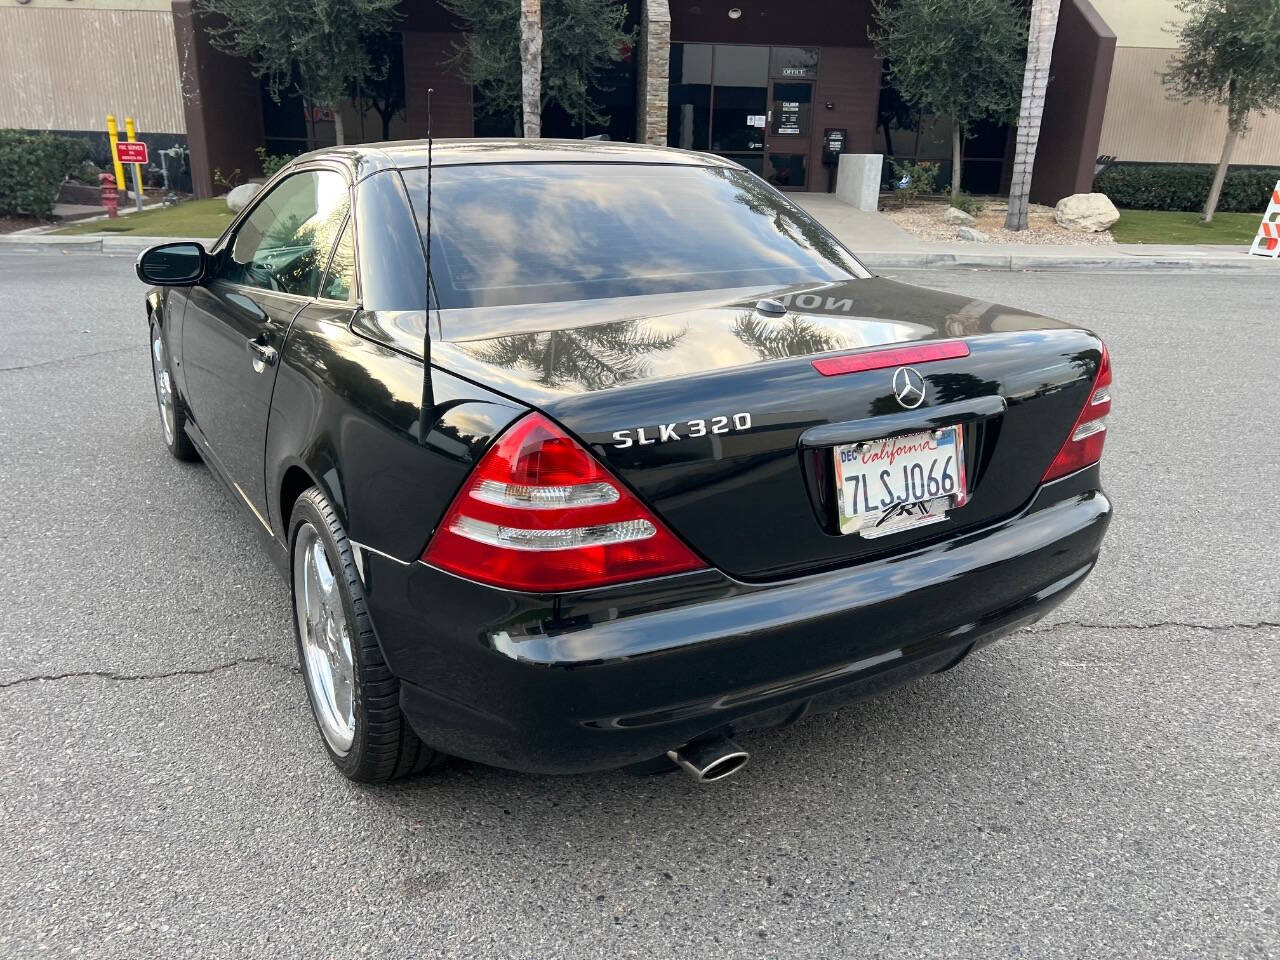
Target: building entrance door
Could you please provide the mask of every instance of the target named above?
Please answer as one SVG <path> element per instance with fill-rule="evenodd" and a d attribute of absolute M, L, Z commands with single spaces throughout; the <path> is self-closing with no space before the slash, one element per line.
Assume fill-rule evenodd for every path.
<path fill-rule="evenodd" d="M 814 85 L 813 81 L 785 80 L 770 81 L 765 148 L 765 179 L 782 190 L 808 190 L 811 129 Z"/>

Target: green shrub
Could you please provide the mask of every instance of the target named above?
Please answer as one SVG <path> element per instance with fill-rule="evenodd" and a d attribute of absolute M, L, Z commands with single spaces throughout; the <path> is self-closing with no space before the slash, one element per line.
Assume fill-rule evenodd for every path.
<path fill-rule="evenodd" d="M 242 181 L 241 171 L 238 167 L 228 175 L 223 174 L 220 168 L 215 167 L 212 173 L 212 178 L 215 186 L 219 187 L 228 192 L 238 186 Z"/>
<path fill-rule="evenodd" d="M 101 171 L 92 160 L 84 160 L 73 165 L 67 174 L 68 178 L 82 184 L 98 187 L 99 183 L 98 175 Z"/>
<path fill-rule="evenodd" d="M 32 134 L 24 130 L 0 130 L 0 215 L 27 214 L 43 219 L 49 219 L 60 186 L 66 176 L 78 167 L 87 154 L 88 147 L 85 141 L 42 133 Z"/>
<path fill-rule="evenodd" d="M 266 147 L 258 146 L 255 151 L 262 165 L 263 176 L 270 178 L 282 167 L 294 159 L 294 155 L 284 154 L 274 155 L 267 152 Z"/>
<path fill-rule="evenodd" d="M 890 158 L 889 162 L 892 169 L 893 197 L 905 206 L 916 201 L 925 196 L 934 192 L 939 167 L 938 163 L 918 163 L 910 160 L 900 161 Z M 905 177 L 908 181 L 905 186 L 898 186 Z"/>
<path fill-rule="evenodd" d="M 986 206 L 986 202 L 984 198 L 977 197 L 961 190 L 958 196 L 952 199 L 951 205 L 972 216 L 976 216 L 984 210 Z"/>
<path fill-rule="evenodd" d="M 1093 190 L 1105 193 L 1119 209 L 1179 211 L 1193 212 L 1202 210 L 1211 188 L 1215 167 L 1210 165 L 1168 164 L 1117 164 L 1106 169 L 1094 179 Z M 1241 167 L 1228 170 L 1218 210 L 1226 212 L 1262 213 L 1280 176 L 1280 168 Z"/>

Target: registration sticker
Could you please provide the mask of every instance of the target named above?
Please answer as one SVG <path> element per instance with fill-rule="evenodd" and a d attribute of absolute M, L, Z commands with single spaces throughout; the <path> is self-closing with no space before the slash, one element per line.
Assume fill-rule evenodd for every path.
<path fill-rule="evenodd" d="M 873 538 L 945 520 L 948 511 L 963 505 L 968 500 L 964 464 L 962 429 L 957 425 L 908 435 L 839 446 L 834 449 L 837 496 L 841 533 Z"/>

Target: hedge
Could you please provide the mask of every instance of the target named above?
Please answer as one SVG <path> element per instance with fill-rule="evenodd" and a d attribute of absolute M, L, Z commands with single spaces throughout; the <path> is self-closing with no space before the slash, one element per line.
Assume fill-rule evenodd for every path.
<path fill-rule="evenodd" d="M 1215 167 L 1210 165 L 1140 164 L 1116 164 L 1096 176 L 1093 191 L 1104 193 L 1121 209 L 1180 211 L 1201 211 L 1211 188 Z M 1241 167 L 1229 169 L 1217 210 L 1225 212 L 1263 213 L 1273 189 L 1280 178 L 1280 168 Z"/>
<path fill-rule="evenodd" d="M 78 167 L 86 157 L 88 146 L 84 140 L 18 130 L 0 130 L 0 215 L 27 214 L 43 219 L 49 219 L 60 186 L 66 176 Z"/>

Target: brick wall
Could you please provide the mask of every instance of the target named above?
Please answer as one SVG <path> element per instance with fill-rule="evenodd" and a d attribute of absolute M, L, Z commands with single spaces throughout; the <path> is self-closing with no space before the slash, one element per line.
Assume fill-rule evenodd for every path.
<path fill-rule="evenodd" d="M 260 162 L 253 150 L 264 142 L 260 86 L 247 62 L 219 52 L 211 44 L 201 18 L 194 12 L 191 0 L 173 0 L 174 33 L 181 79 L 193 192 L 199 199 L 215 195 L 214 170 L 220 170 L 225 177 L 238 169 L 244 178 L 261 173 Z"/>
<path fill-rule="evenodd" d="M 815 89 L 812 122 L 811 171 L 820 170 L 823 132 L 825 128 L 845 128 L 848 132 L 845 153 L 881 153 L 876 144 L 876 126 L 881 74 L 881 62 L 870 47 L 821 47 L 820 51 L 819 76 Z M 810 189 L 825 189 L 825 181 L 815 181 Z M 826 109 L 826 102 L 833 103 L 833 109 Z"/>
<path fill-rule="evenodd" d="M 1115 36 L 1087 0 L 1063 0 L 1053 50 L 1050 79 L 1046 93 L 1030 195 L 1033 202 L 1053 204 L 1067 195 L 1091 191 L 1096 159 L 1098 155 L 1116 42 Z"/>

